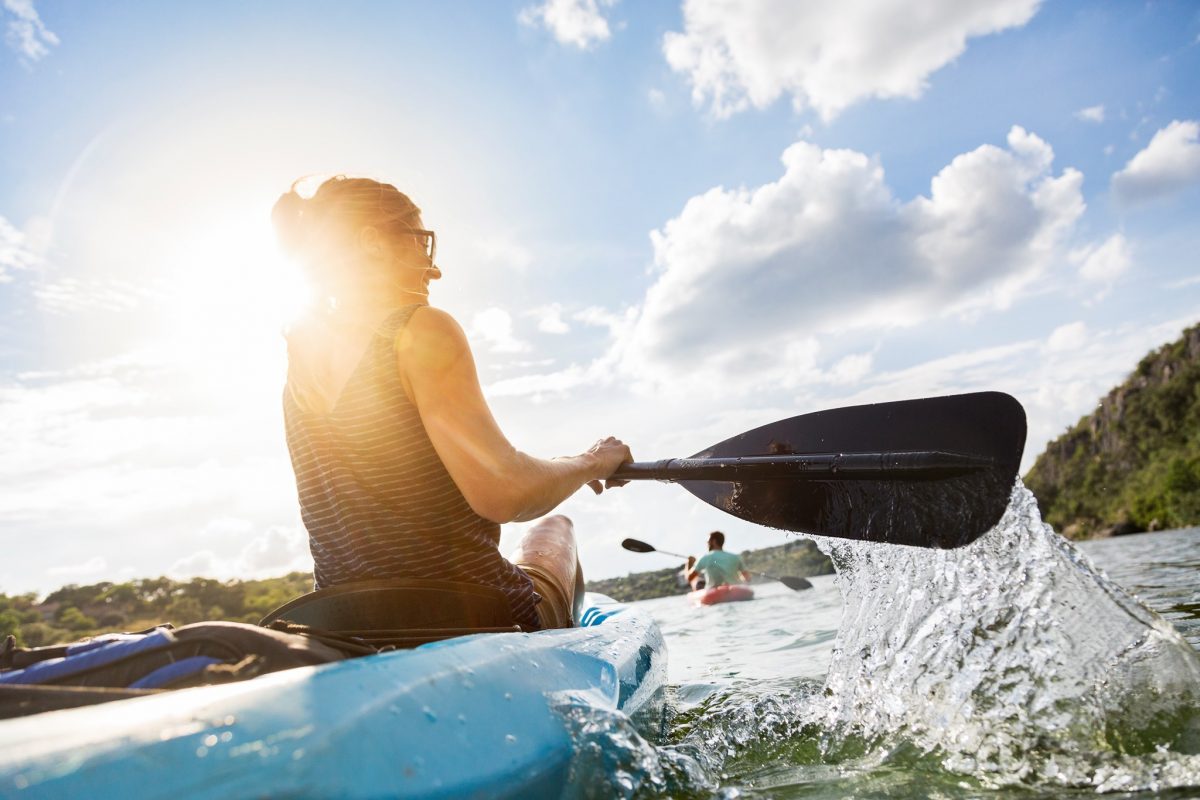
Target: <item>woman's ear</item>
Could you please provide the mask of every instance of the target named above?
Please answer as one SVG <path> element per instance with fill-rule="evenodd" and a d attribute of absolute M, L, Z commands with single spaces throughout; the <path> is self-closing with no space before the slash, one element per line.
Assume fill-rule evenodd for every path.
<path fill-rule="evenodd" d="M 358 239 L 358 243 L 364 254 L 369 257 L 376 258 L 383 256 L 386 246 L 383 237 L 378 228 L 372 225 L 368 225 L 363 227 L 360 231 Z"/>

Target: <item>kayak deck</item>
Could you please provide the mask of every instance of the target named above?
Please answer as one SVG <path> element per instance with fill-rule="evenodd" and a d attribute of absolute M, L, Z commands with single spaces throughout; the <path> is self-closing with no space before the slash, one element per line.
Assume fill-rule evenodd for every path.
<path fill-rule="evenodd" d="M 240 683 L 196 688 L 0 722 L 0 796 L 24 792 L 41 797 L 89 796 L 223 798 L 248 796 L 429 797 L 515 797 L 558 796 L 565 782 L 573 751 L 562 709 L 582 704 L 632 714 L 648 704 L 666 679 L 666 652 L 660 630 L 646 612 L 589 594 L 581 627 L 554 631 L 476 635 L 315 667 L 291 669 Z"/>

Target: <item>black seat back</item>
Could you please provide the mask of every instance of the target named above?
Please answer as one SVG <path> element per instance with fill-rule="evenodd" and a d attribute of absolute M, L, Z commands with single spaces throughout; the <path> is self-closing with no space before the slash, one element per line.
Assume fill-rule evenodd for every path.
<path fill-rule="evenodd" d="M 259 624 L 267 627 L 280 620 L 321 630 L 361 634 L 367 632 L 388 632 L 394 634 L 423 631 L 460 631 L 457 635 L 484 630 L 518 630 L 506 596 L 497 588 L 473 584 L 431 579 L 403 579 L 354 582 L 321 589 L 292 600 L 268 614 Z"/>

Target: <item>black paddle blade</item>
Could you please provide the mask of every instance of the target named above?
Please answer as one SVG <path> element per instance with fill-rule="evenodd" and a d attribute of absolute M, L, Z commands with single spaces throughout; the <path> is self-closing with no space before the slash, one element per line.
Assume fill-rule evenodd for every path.
<path fill-rule="evenodd" d="M 622 541 L 622 548 L 635 552 L 644 553 L 655 552 L 656 548 L 649 544 L 632 538 L 627 538 Z"/>
<path fill-rule="evenodd" d="M 697 454 L 692 458 L 719 458 L 817 453 L 895 451 L 941 451 L 974 457 L 987 466 L 951 475 L 893 476 L 847 480 L 834 475 L 813 480 L 680 480 L 680 485 L 709 504 L 745 520 L 779 529 L 850 539 L 948 549 L 969 544 L 994 526 L 1006 509 L 1027 436 L 1024 410 L 1014 398 L 1002 393 L 988 392 L 850 407 L 817 412 L 766 425 L 734 437 Z"/>
<path fill-rule="evenodd" d="M 803 590 L 812 588 L 812 584 L 804 578 L 789 576 L 783 576 L 777 579 L 790 589 L 797 590 Z"/>

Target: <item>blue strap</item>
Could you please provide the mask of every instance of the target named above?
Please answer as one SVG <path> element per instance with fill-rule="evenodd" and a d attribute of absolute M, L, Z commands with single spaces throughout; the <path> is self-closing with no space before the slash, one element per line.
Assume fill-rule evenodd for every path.
<path fill-rule="evenodd" d="M 156 669 L 138 680 L 130 684 L 129 688 L 138 689 L 159 688 L 172 683 L 179 679 L 193 675 L 203 671 L 208 665 L 224 663 L 219 659 L 207 656 L 192 656 Z"/>
<path fill-rule="evenodd" d="M 176 637 L 166 628 L 159 628 L 149 634 L 108 634 L 68 647 L 68 656 L 44 660 L 22 669 L 0 673 L 0 684 L 40 684 L 58 680 L 88 669 L 104 665 L 133 654 L 170 644 L 176 641 Z"/>

